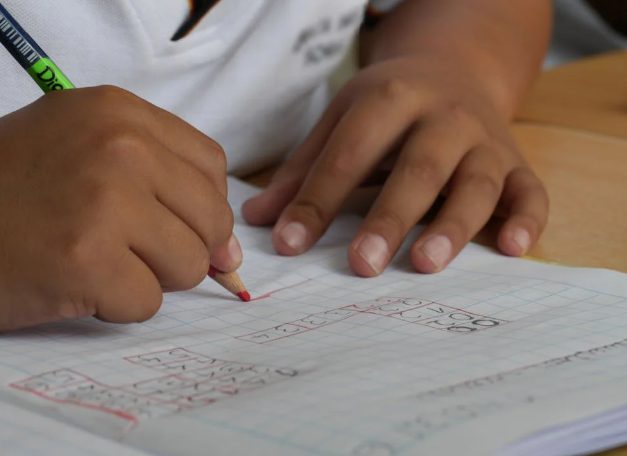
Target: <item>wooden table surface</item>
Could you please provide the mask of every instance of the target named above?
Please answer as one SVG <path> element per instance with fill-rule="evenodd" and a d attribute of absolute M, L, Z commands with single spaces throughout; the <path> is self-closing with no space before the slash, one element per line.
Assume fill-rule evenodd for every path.
<path fill-rule="evenodd" d="M 547 187 L 551 203 L 549 223 L 538 244 L 529 255 L 567 265 L 606 268 L 627 272 L 627 140 L 608 137 L 563 128 L 520 124 L 513 127 L 514 135 L 526 158 Z"/>
<path fill-rule="evenodd" d="M 531 257 L 571 266 L 607 268 L 627 272 L 627 53 L 618 53 L 586 60 L 544 73 L 539 79 L 519 114 L 512 131 L 523 153 L 547 187 L 551 202 L 549 223 L 537 246 L 530 253 Z M 494 245 L 493 231 L 498 222 L 493 222 L 474 241 L 484 244 Z M 250 178 L 251 183 L 263 186 L 271 175 L 270 171 Z M 602 456 L 627 456 L 627 447 L 603 453 Z"/>
<path fill-rule="evenodd" d="M 521 121 L 529 121 L 552 125 L 564 126 L 579 130 L 588 131 L 627 139 L 627 52 L 620 51 L 581 60 L 546 72 L 538 79 L 516 117 Z"/>

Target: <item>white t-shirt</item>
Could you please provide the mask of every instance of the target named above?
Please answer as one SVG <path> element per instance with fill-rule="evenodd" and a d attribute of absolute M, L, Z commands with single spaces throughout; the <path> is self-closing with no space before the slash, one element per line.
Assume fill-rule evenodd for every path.
<path fill-rule="evenodd" d="M 124 88 L 182 118 L 217 141 L 226 149 L 229 173 L 241 174 L 256 170 L 273 162 L 296 147 L 319 117 L 327 102 L 325 88 L 328 76 L 341 61 L 362 21 L 368 0 L 220 0 L 197 24 L 189 34 L 175 42 L 171 39 L 190 15 L 190 0 L 3 0 L 3 4 L 78 88 L 107 84 Z M 42 97 L 42 92 L 4 49 L 0 47 L 0 117 Z M 370 5 L 383 10 L 390 9 L 401 0 L 378 0 Z"/>
<path fill-rule="evenodd" d="M 545 61 L 545 67 L 550 68 L 585 57 L 605 52 L 627 48 L 627 38 L 618 33 L 608 26 L 602 18 L 583 0 L 554 0 L 555 23 L 551 48 Z"/>

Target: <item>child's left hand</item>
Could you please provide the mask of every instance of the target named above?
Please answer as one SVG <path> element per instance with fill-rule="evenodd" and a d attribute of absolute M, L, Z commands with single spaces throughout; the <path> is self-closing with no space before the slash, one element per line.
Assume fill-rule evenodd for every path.
<path fill-rule="evenodd" d="M 302 146 L 276 174 L 270 186 L 261 194 L 244 205 L 243 214 L 249 223 L 257 225 L 275 224 L 273 242 L 278 254 L 293 255 L 304 253 L 322 236 L 350 193 L 387 159 L 396 160 L 381 193 L 349 247 L 349 263 L 358 275 L 369 277 L 382 273 L 410 230 L 426 213 L 440 194 L 447 194 L 447 200 L 436 218 L 422 233 L 410 249 L 412 262 L 418 272 L 431 273 L 442 270 L 482 228 L 497 209 L 507 218 L 498 236 L 498 246 L 503 253 L 514 256 L 525 254 L 539 237 L 547 222 L 548 200 L 544 187 L 520 154 L 509 132 L 504 118 L 486 95 L 461 72 L 440 63 L 414 56 L 375 64 L 362 71 L 340 91 L 317 126 Z"/>

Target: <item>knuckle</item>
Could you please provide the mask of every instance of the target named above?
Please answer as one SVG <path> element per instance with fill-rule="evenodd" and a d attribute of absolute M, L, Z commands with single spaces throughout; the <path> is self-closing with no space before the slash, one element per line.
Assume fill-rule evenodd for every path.
<path fill-rule="evenodd" d="M 227 159 L 225 151 L 223 147 L 217 142 L 211 138 L 207 137 L 207 148 L 212 159 L 214 164 L 217 164 L 218 167 L 225 170 L 227 165 Z"/>
<path fill-rule="evenodd" d="M 548 192 L 545 186 L 541 180 L 530 170 L 528 171 L 532 176 L 532 182 L 534 183 L 531 188 L 530 193 L 532 193 L 536 199 L 539 209 L 544 210 L 545 214 L 547 213 L 550 205 L 550 197 Z"/>
<path fill-rule="evenodd" d="M 100 152 L 101 158 L 115 165 L 129 165 L 134 163 L 139 164 L 143 167 L 153 159 L 153 155 L 147 144 L 147 140 L 140 132 L 126 124 L 113 124 L 104 129 L 107 131 L 97 131 L 95 140 L 97 145 L 96 150 Z"/>
<path fill-rule="evenodd" d="M 407 160 L 407 162 L 401 165 L 401 169 L 411 178 L 419 181 L 424 184 L 429 188 L 437 188 L 438 189 L 444 185 L 444 178 L 439 161 L 435 157 L 425 154 L 412 160 Z"/>
<path fill-rule="evenodd" d="M 96 305 L 92 302 L 87 302 L 82 298 L 71 296 L 68 300 L 55 306 L 55 317 L 59 319 L 75 319 L 94 315 L 96 312 Z"/>
<path fill-rule="evenodd" d="M 232 209 L 229 204 L 225 202 L 224 215 L 224 221 L 223 225 L 225 228 L 224 238 L 227 239 L 233 231 L 235 222 L 235 218 Z"/>
<path fill-rule="evenodd" d="M 127 104 L 133 102 L 137 97 L 130 92 L 118 87 L 111 85 L 103 85 L 95 87 L 89 89 L 91 102 L 100 109 L 104 107 L 119 108 L 121 103 Z"/>
<path fill-rule="evenodd" d="M 494 198 L 498 198 L 502 191 L 502 185 L 499 181 L 489 174 L 485 172 L 480 171 L 468 174 L 465 178 L 465 183 L 468 187 L 472 187 L 473 191 L 484 195 L 488 195 Z"/>
<path fill-rule="evenodd" d="M 448 134 L 464 135 L 474 138 L 486 135 L 485 128 L 482 123 L 478 121 L 476 115 L 470 112 L 464 104 L 457 102 L 452 102 L 444 107 L 440 120 L 444 125 Z"/>
<path fill-rule="evenodd" d="M 211 166 L 217 169 L 219 173 L 220 176 L 225 175 L 227 172 L 227 167 L 228 165 L 226 156 L 223 152 L 219 154 L 215 154 L 213 158 L 212 159 Z"/>
<path fill-rule="evenodd" d="M 319 225 L 325 225 L 330 223 L 331 216 L 324 211 L 319 205 L 310 201 L 302 200 L 294 203 L 294 211 L 299 214 L 299 218 L 303 218 L 308 221 L 312 222 Z"/>
<path fill-rule="evenodd" d="M 94 238 L 89 232 L 71 233 L 67 238 L 64 247 L 65 268 L 69 270 L 69 276 L 78 278 L 79 281 L 86 280 L 92 272 L 98 257 L 98 248 Z"/>
<path fill-rule="evenodd" d="M 233 231 L 235 222 L 235 218 L 231 207 L 226 199 L 223 198 L 219 200 L 213 199 L 208 200 L 206 204 L 207 210 L 205 211 L 207 215 L 203 225 L 205 230 L 200 233 L 207 252 L 212 252 L 228 241 Z"/>
<path fill-rule="evenodd" d="M 462 219 L 458 217 L 450 217 L 445 223 L 447 227 L 446 231 L 450 233 L 450 237 L 459 241 L 460 239 L 464 244 L 472 237 L 471 228 L 466 220 Z"/>
<path fill-rule="evenodd" d="M 409 223 L 401 217 L 398 213 L 391 211 L 384 211 L 377 214 L 373 222 L 378 228 L 381 231 L 390 234 L 389 238 L 402 239 L 404 236 L 410 229 Z"/>
<path fill-rule="evenodd" d="M 205 153 L 200 156 L 199 169 L 220 191 L 222 193 L 226 194 L 227 190 L 227 185 L 225 176 L 227 175 L 228 163 L 225 151 L 219 143 L 208 137 L 205 137 L 206 149 L 207 153 Z"/>
<path fill-rule="evenodd" d="M 539 199 L 541 203 L 548 207 L 550 200 L 549 194 L 544 184 L 531 168 L 526 166 L 515 169 L 510 175 L 514 175 L 526 190 L 525 192 L 535 198 Z M 511 180 L 511 176 L 507 179 Z"/>
<path fill-rule="evenodd" d="M 93 178 L 79 188 L 83 196 L 81 207 L 87 208 L 77 213 L 71 213 L 66 225 L 67 229 L 58 237 L 61 256 L 65 268 L 69 270 L 68 276 L 81 278 L 85 280 L 92 277 L 94 268 L 99 267 L 99 263 L 107 255 L 105 246 L 111 237 L 111 232 L 105 228 L 104 220 L 114 220 L 119 219 L 119 212 L 121 207 L 125 207 L 126 203 L 124 194 L 115 186 L 101 179 Z M 116 225 L 108 224 L 109 229 Z"/>
<path fill-rule="evenodd" d="M 215 225 L 219 228 L 215 231 L 214 238 L 210 245 L 212 250 L 224 244 L 229 239 L 234 227 L 234 215 L 230 206 L 225 202 L 221 207 L 216 217 L 217 224 Z"/>
<path fill-rule="evenodd" d="M 127 103 L 130 96 L 115 87 L 104 86 L 96 89 L 96 95 L 92 95 L 93 108 L 98 112 L 102 112 L 108 109 L 112 112 L 102 115 L 96 123 L 88 119 L 89 124 L 85 125 L 87 146 L 90 151 L 89 158 L 116 165 L 124 164 L 128 165 L 133 163 L 145 165 L 146 161 L 154 158 L 153 150 L 149 146 L 151 141 L 149 137 L 134 120 L 126 115 L 119 113 L 125 110 L 120 108 L 120 103 Z"/>
<path fill-rule="evenodd" d="M 450 119 L 452 123 L 462 124 L 472 118 L 468 111 L 463 104 L 454 101 L 447 104 L 445 109 L 446 117 Z"/>
<path fill-rule="evenodd" d="M 387 80 L 381 85 L 381 94 L 384 99 L 392 101 L 402 100 L 413 95 L 414 91 L 412 82 L 403 77 L 396 76 Z"/>
<path fill-rule="evenodd" d="M 116 185 L 114 179 L 103 173 L 94 175 L 84 178 L 81 186 L 81 190 L 87 203 L 87 210 L 83 212 L 83 223 L 90 227 L 90 219 L 94 219 L 93 222 L 97 223 L 104 216 L 113 216 L 120 208 L 125 207 L 128 203 L 128 197 L 124 194 L 123 189 Z"/>
<path fill-rule="evenodd" d="M 222 179 L 219 179 L 220 183 L 216 181 L 216 177 L 226 175 L 228 162 L 225 151 L 221 145 L 210 137 L 202 135 L 201 142 L 203 146 L 203 154 L 200 155 L 198 165 L 200 165 L 200 170 L 212 180 L 217 185 L 222 185 Z"/>
<path fill-rule="evenodd" d="M 355 165 L 356 162 L 355 157 L 356 151 L 362 150 L 358 144 L 352 144 L 347 146 L 346 145 L 342 153 L 339 153 L 325 164 L 323 172 L 332 179 L 341 180 L 352 180 L 356 174 L 358 169 Z"/>

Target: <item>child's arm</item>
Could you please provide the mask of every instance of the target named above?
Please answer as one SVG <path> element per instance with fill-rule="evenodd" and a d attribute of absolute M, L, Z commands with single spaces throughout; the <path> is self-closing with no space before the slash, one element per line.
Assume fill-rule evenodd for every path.
<path fill-rule="evenodd" d="M 471 82 L 475 89 L 482 91 L 484 96 L 493 103 L 504 116 L 511 116 L 536 75 L 545 54 L 550 37 L 552 8 L 549 0 L 472 0 L 468 1 L 438 0 L 406 0 L 369 29 L 364 29 L 360 39 L 361 62 L 364 67 L 385 60 L 413 55 L 434 64 L 445 65 L 452 70 L 456 67 L 461 73 L 456 76 Z"/>
<path fill-rule="evenodd" d="M 549 37 L 550 0 L 407 0 L 374 30 L 365 34 L 363 59 L 367 66 L 342 89 L 307 140 L 275 176 L 267 191 L 244 205 L 244 215 L 251 224 L 275 223 L 273 242 L 279 254 L 292 255 L 306 251 L 321 237 L 349 194 L 377 168 L 388 164 L 392 170 L 382 191 L 348 250 L 352 270 L 365 277 L 381 274 L 409 232 L 433 204 L 439 194 L 447 194 L 447 201 L 437 216 L 412 246 L 410 258 L 419 272 L 437 272 L 446 266 L 485 224 L 496 210 L 507 218 L 499 235 L 498 246 L 508 255 L 524 255 L 537 240 L 547 221 L 548 200 L 544 187 L 520 155 L 506 125 L 539 65 Z"/>

